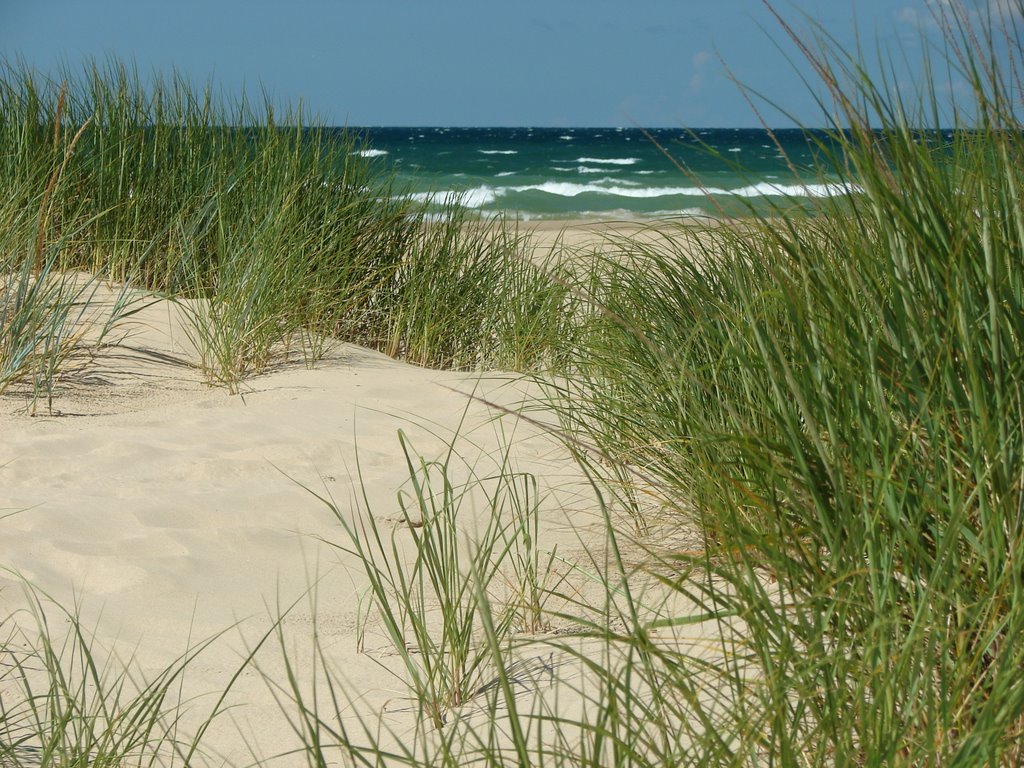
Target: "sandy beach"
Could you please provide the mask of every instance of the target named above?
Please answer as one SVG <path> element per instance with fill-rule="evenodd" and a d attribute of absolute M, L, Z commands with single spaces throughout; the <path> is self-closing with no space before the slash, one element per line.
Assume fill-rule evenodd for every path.
<path fill-rule="evenodd" d="M 412 545 L 395 494 L 409 489 L 409 473 L 398 430 L 427 461 L 443 457 L 453 443 L 460 458 L 452 467 L 456 479 L 493 474 L 507 449 L 510 466 L 537 477 L 540 490 L 540 548 L 559 553 L 558 575 L 584 600 L 588 581 L 570 568 L 600 555 L 603 523 L 592 492 L 566 448 L 538 423 L 514 415 L 540 391 L 515 375 L 442 372 L 411 366 L 356 346 L 340 344 L 312 370 L 297 361 L 246 381 L 239 396 L 206 385 L 196 368 L 178 306 L 139 295 L 143 308 L 118 328 L 115 344 L 104 348 L 88 366 L 63 380 L 53 401 L 30 417 L 24 395 L 13 389 L 0 400 L 0 504 L 4 534 L 0 539 L 3 610 L 31 635 L 34 619 L 16 610 L 26 605 L 25 583 L 78 614 L 98 657 L 129 666 L 140 679 L 150 679 L 192 647 L 215 637 L 185 675 L 183 732 L 206 716 L 236 671 L 246 667 L 204 743 L 209 764 L 241 764 L 285 753 L 299 744 L 271 689 L 283 679 L 281 641 L 302 659 L 311 652 L 313 627 L 336 669 L 343 672 L 362 717 L 397 711 L 395 727 L 412 729 L 414 716 L 398 659 L 375 624 L 359 618 L 367 580 L 357 559 L 338 548 L 347 542 L 327 499 L 353 521 L 371 513 L 407 553 Z M 487 524 L 488 505 L 478 489 L 459 513 L 467 535 Z M 588 223 L 564 232 L 575 245 L 596 244 L 610 232 Z M 284 640 L 273 639 L 248 668 L 243 660 L 280 618 Z M 97 307 L 114 297 L 105 287 L 96 296 Z M 48 619 L 59 623 L 59 612 L 51 605 Z M 295 754 L 280 764 L 304 764 Z"/>
<path fill-rule="evenodd" d="M 1024 184 L 1022 0 L 864 0 L 844 14 L 825 4 L 756 3 L 748 15 L 671 2 L 642 16 L 617 4 L 521 7 L 367 3 L 249 9 L 229 0 L 215 7 L 136 3 L 129 15 L 107 3 L 20 3 L 0 32 L 0 314 L 0 768 L 678 768 L 790 766 L 1024 766 Z"/>

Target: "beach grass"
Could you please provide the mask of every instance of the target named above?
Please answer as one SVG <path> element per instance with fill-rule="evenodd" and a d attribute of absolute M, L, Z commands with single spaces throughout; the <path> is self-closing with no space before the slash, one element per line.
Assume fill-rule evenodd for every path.
<path fill-rule="evenodd" d="M 707 244 L 699 256 L 623 243 L 621 257 L 609 264 L 616 289 L 606 292 L 604 328 L 582 354 L 571 420 L 583 417 L 593 441 L 676 501 L 679 517 L 699 524 L 707 551 L 700 556 L 651 554 L 709 575 L 669 584 L 712 614 L 743 617 L 742 629 L 722 620 L 719 635 L 738 665 L 727 683 L 736 705 L 715 730 L 734 735 L 729 755 L 760 754 L 790 764 L 1008 765 L 1019 759 L 1024 693 L 1016 671 L 1022 661 L 1011 640 L 1024 620 L 1017 594 L 1022 538 L 1022 331 L 1022 132 L 1011 97 L 1019 69 L 990 67 L 993 41 L 964 14 L 943 16 L 954 66 L 970 83 L 975 102 L 955 117 L 957 130 L 944 133 L 938 92 L 925 92 L 921 104 L 898 100 L 854 58 L 828 50 L 803 49 L 835 103 L 830 166 L 860 192 L 842 200 L 821 200 L 815 217 L 777 216 L 689 241 Z"/>
<path fill-rule="evenodd" d="M 65 241 L 61 237 L 54 241 L 47 231 L 51 214 L 49 206 L 53 190 L 60 188 L 61 171 L 60 167 L 50 170 L 47 192 L 34 197 L 20 189 L 12 189 L 12 199 L 6 200 L 0 213 L 0 334 L 0 394 L 17 388 L 33 414 L 41 402 L 51 403 L 54 391 L 61 378 L 86 364 L 93 350 L 103 345 L 116 323 L 130 313 L 128 296 L 124 291 L 119 292 L 101 321 L 95 299 L 98 285 L 96 277 L 83 273 L 68 272 L 61 267 L 60 254 Z"/>
<path fill-rule="evenodd" d="M 210 85 L 196 86 L 177 75 L 144 77 L 130 65 L 112 59 L 46 79 L 16 61 L 0 66 L 0 187 L 6 196 L 11 227 L 30 214 L 37 272 L 45 253 L 57 271 L 80 271 L 182 300 L 200 368 L 209 380 L 237 391 L 242 381 L 297 351 L 313 365 L 333 343 L 348 340 L 418 363 L 438 367 L 535 369 L 558 359 L 568 294 L 528 260 L 524 238 L 504 222 L 470 222 L 454 198 L 433 213 L 405 197 L 365 159 L 354 135 L 323 127 L 300 109 L 221 98 Z"/>
<path fill-rule="evenodd" d="M 25 583 L 30 619 L 27 623 L 9 615 L 0 625 L 0 680 L 5 695 L 0 710 L 0 763 L 6 766 L 39 766 L 43 768 L 76 765 L 151 765 L 156 761 L 171 762 L 195 751 L 196 744 L 178 733 L 182 709 L 175 696 L 182 677 L 203 646 L 196 646 L 152 679 L 139 680 L 128 664 L 96 645 L 76 613 L 57 605 L 47 596 Z"/>
<path fill-rule="evenodd" d="M 10 264 L 12 298 L 48 284 L 34 242 L 55 243 L 54 269 L 82 269 L 202 302 L 191 323 L 209 378 L 235 388 L 299 335 L 315 359 L 322 336 L 358 341 L 427 366 L 559 371 L 561 378 L 543 377 L 562 437 L 589 474 L 606 533 L 603 548 L 575 567 L 601 586 L 598 605 L 548 577 L 552 561 L 539 555 L 533 485 L 506 464 L 477 482 L 493 492 L 484 531 L 459 526 L 464 487 L 452 478 L 458 443 L 440 463 L 421 458 L 403 441 L 413 493 L 401 497 L 401 531 L 384 533 L 364 496 L 363 518 L 349 519 L 333 504 L 344 549 L 363 563 L 373 612 L 397 653 L 420 716 L 411 742 L 365 714 L 353 731 L 340 724 L 344 682 L 330 682 L 334 711 L 321 711 L 294 677 L 288 685 L 311 764 L 326 765 L 337 751 L 358 765 L 907 765 L 1017 765 L 1024 757 L 1024 604 L 1020 596 L 1024 555 L 1024 143 L 1018 103 L 1022 56 L 1013 14 L 999 21 L 950 4 L 935 12 L 948 49 L 926 71 L 956 73 L 973 97 L 947 114 L 937 79 L 909 99 L 851 54 L 810 44 L 782 21 L 820 81 L 830 141 L 821 145 L 821 167 L 855 193 L 755 215 L 735 226 L 684 231 L 653 246 L 626 239 L 583 275 L 548 273 L 525 259 L 521 235 L 501 223 L 474 226 L 455 208 L 439 222 L 382 192 L 352 189 L 349 207 L 333 205 L 340 166 L 359 163 L 349 149 L 333 161 L 263 113 L 251 141 L 220 126 L 209 95 L 181 100 L 173 125 L 198 125 L 203 160 L 180 150 L 178 129 L 163 134 L 192 193 L 173 199 L 152 170 L 133 176 L 153 129 L 127 69 L 100 82 L 84 102 L 79 87 L 24 79 L 0 89 L 1 124 L 20 151 L 4 156 L 3 183 L 14 201 L 3 210 L 27 260 Z M 521 587 L 510 612 L 492 597 L 497 567 L 509 568 Z M 571 634 L 510 637 L 513 623 L 542 630 L 550 619 L 572 628 Z M 546 687 L 516 666 L 522 657 L 551 659 Z M 28 338 L 47 338 L 49 326 L 26 310 Z M 700 548 L 678 547 L 665 528 L 699 535 Z M 31 306 L 57 309 L 75 302 L 58 293 Z M 485 706 L 487 719 L 460 716 L 471 699 Z M 63 189 L 97 183 L 93 197 Z M 616 505 L 633 514 L 625 532 Z M 395 542 L 408 534 L 412 560 Z"/>
<path fill-rule="evenodd" d="M 855 56 L 797 42 L 828 92 L 831 130 L 821 161 L 857 194 L 817 201 L 812 216 L 784 209 L 710 232 L 680 232 L 677 248 L 621 241 L 587 297 L 598 307 L 573 349 L 572 376 L 554 387 L 551 401 L 563 417 L 565 438 L 613 496 L 627 486 L 658 498 L 659 516 L 701 533 L 701 550 L 679 550 L 637 533 L 627 536 L 607 511 L 608 559 L 594 565 L 608 599 L 604 622 L 559 610 L 595 647 L 547 637 L 536 645 L 583 666 L 595 684 L 583 690 L 568 677 L 524 708 L 504 676 L 492 719 L 439 740 L 434 754 L 386 754 L 402 764 L 569 765 L 1016 765 L 1024 738 L 1023 658 L 1016 639 L 1024 628 L 1019 590 L 1024 543 L 1024 407 L 1024 304 L 1023 135 L 1013 96 L 1020 80 L 1020 41 L 962 8 L 937 15 L 946 35 L 948 64 L 969 86 L 974 102 L 945 115 L 938 82 L 912 102 L 872 76 Z M 653 617 L 643 578 L 653 579 L 687 608 Z M 679 639 L 696 626 L 710 632 L 721 654 L 711 662 Z M 564 713 L 536 701 L 558 701 L 571 691 L 584 698 L 584 709 Z M 379 742 L 342 746 L 369 761 L 385 757 Z M 626 543 L 646 553 L 641 568 L 631 568 L 621 553 Z M 481 646 L 500 650 L 502 634 L 485 626 Z M 995 49 L 1009 40 L 1013 60 L 1001 67 Z"/>
<path fill-rule="evenodd" d="M 363 623 L 379 624 L 392 649 L 403 661 L 404 679 L 422 719 L 438 730 L 447 724 L 451 712 L 487 691 L 496 671 L 493 649 L 479 641 L 485 625 L 502 664 L 514 629 L 540 630 L 553 570 L 554 556 L 543 561 L 535 538 L 539 521 L 535 478 L 512 468 L 507 448 L 499 457 L 483 457 L 467 466 L 454 449 L 462 443 L 456 434 L 444 456 L 430 462 L 419 455 L 401 432 L 398 437 L 407 464 L 409 489 L 397 494 L 398 520 L 390 534 L 369 506 L 364 485 L 363 502 L 351 518 L 332 501 L 325 499 L 344 531 L 345 540 L 335 545 L 364 565 L 370 608 L 362 617 Z M 462 523 L 475 492 L 482 492 L 485 506 L 482 529 L 469 532 Z M 499 594 L 499 574 L 512 573 L 512 588 L 507 596 Z"/>

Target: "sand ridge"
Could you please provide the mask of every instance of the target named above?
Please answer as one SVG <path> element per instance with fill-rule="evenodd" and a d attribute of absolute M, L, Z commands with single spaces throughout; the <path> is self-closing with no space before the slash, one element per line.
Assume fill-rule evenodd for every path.
<path fill-rule="evenodd" d="M 26 604 L 22 579 L 78 614 L 97 651 L 131 666 L 138 679 L 150 679 L 195 645 L 216 638 L 188 668 L 180 695 L 188 704 L 180 724 L 184 734 L 201 723 L 238 670 L 227 713 L 206 733 L 204 763 L 247 765 L 302 746 L 271 688 L 286 677 L 280 643 L 286 643 L 289 659 L 310 668 L 313 631 L 353 701 L 352 719 L 382 717 L 400 736 L 414 731 L 416 708 L 402 679 L 402 665 L 387 636 L 361 606 L 368 580 L 358 560 L 338 547 L 347 542 L 330 503 L 349 520 L 372 515 L 411 562 L 414 542 L 395 497 L 410 486 L 399 430 L 415 453 L 428 461 L 445 457 L 455 444 L 451 470 L 454 482 L 493 475 L 507 454 L 510 467 L 537 477 L 540 493 L 538 546 L 558 555 L 553 576 L 577 611 L 592 602 L 599 613 L 606 593 L 591 573 L 607 566 L 605 518 L 588 479 L 556 434 L 557 419 L 537 407 L 541 386 L 515 374 L 437 371 L 409 365 L 352 344 L 338 344 L 312 369 L 297 354 L 243 383 L 238 396 L 204 382 L 180 304 L 140 293 L 129 294 L 134 312 L 59 383 L 53 401 L 37 401 L 33 416 L 26 388 L 13 388 L 0 398 L 0 564 L 0 601 L 9 616 Z M 539 257 L 559 248 L 571 257 L 589 258 L 624 236 L 662 242 L 666 229 L 632 222 L 602 227 L 590 222 L 537 225 L 531 236 Z M 560 679 L 580 679 L 560 661 L 528 651 L 511 665 L 543 680 L 558 666 Z M 484 528 L 490 512 L 479 488 L 459 512 L 467 535 Z M 116 287 L 94 283 L 89 293 L 101 320 L 121 295 Z M 684 641 L 706 655 L 704 631 L 695 627 Z M 281 630 L 250 663 L 246 657 L 277 625 Z M 559 692 L 559 707 L 582 707 L 578 694 Z M 305 756 L 295 752 L 274 764 L 305 765 Z M 645 556 L 642 547 L 627 557 L 632 568 Z M 33 626 L 27 613 L 17 613 L 21 625 Z"/>
<path fill-rule="evenodd" d="M 567 554 L 582 550 L 580 536 L 600 522 L 585 506 L 585 483 L 563 447 L 542 429 L 491 409 L 471 394 L 516 410 L 530 386 L 510 376 L 441 372 L 410 366 L 365 349 L 341 344 L 312 371 L 298 362 L 247 381 L 239 397 L 207 385 L 193 364 L 178 310 L 163 300 L 147 300 L 146 308 L 132 318 L 118 344 L 102 350 L 80 371 L 60 384 L 50 414 L 43 402 L 34 418 L 26 414 L 25 392 L 13 391 L 0 400 L 0 509 L 15 513 L 1 520 L 0 560 L 9 570 L 2 578 L 0 598 L 8 614 L 23 603 L 19 575 L 65 606 L 76 606 L 99 648 L 108 648 L 147 675 L 154 674 L 196 642 L 225 632 L 188 671 L 186 693 L 198 696 L 193 717 L 199 718 L 283 608 L 298 601 L 284 625 L 307 634 L 314 612 L 304 596 L 316 585 L 316 619 L 320 637 L 372 713 L 406 693 L 386 664 L 356 651 L 356 606 L 366 578 L 355 564 L 328 543 L 344 538 L 331 511 L 316 495 L 332 498 L 345 514 L 355 514 L 362 485 L 375 515 L 392 525 L 397 513 L 395 494 L 408 475 L 397 432 L 403 430 L 416 450 L 429 459 L 443 454 L 456 431 L 481 469 L 512 438 L 515 466 L 535 473 L 550 490 L 541 523 L 545 544 Z M 255 755 L 271 756 L 295 739 L 260 675 L 249 669 L 237 685 L 232 701 L 242 706 L 206 737 L 209 749 L 225 758 L 246 763 Z M 387 639 L 371 637 L 366 644 L 384 647 Z M 272 671 L 281 665 L 272 656 L 263 662 Z"/>

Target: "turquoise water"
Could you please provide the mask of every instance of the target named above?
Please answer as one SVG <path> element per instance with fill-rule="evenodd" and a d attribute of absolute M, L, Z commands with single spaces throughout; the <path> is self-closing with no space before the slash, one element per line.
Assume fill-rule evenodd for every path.
<path fill-rule="evenodd" d="M 435 202 L 454 195 L 469 209 L 486 213 L 510 211 L 525 219 L 564 218 L 639 218 L 678 215 L 737 216 L 775 204 L 795 204 L 824 195 L 848 194 L 848 188 L 814 170 L 816 159 L 814 144 L 803 131 L 785 130 L 773 133 L 754 129 L 705 129 L 690 133 L 680 129 L 574 128 L 353 128 L 368 144 L 360 153 L 394 174 L 398 185 L 418 199 Z"/>

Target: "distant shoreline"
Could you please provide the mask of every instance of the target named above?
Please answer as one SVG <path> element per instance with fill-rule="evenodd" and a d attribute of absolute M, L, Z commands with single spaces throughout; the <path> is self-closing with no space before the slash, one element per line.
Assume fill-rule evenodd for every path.
<path fill-rule="evenodd" d="M 827 151 L 829 136 L 797 130 L 731 129 L 678 129 L 386 128 L 349 130 L 361 143 L 351 152 L 394 181 L 395 192 L 432 207 L 454 200 L 473 213 L 513 215 L 522 220 L 647 220 L 692 216 L 739 218 L 772 211 L 779 206 L 797 208 L 812 205 L 814 199 L 845 194 L 851 181 L 833 168 Z"/>

